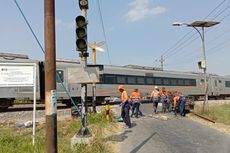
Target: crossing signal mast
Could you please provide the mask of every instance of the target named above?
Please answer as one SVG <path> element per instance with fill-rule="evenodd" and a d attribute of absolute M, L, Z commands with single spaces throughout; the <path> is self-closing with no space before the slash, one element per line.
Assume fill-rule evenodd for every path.
<path fill-rule="evenodd" d="M 81 59 L 84 63 L 83 67 L 87 67 L 87 58 L 89 55 L 87 51 L 88 50 L 87 41 L 87 14 L 88 4 L 88 0 L 79 0 L 79 6 L 81 10 L 81 15 L 80 15 L 75 18 L 76 26 L 76 50 L 80 52 L 79 56 L 80 54 Z M 87 112 L 88 108 L 87 99 L 87 84 L 83 84 L 82 82 L 81 87 L 81 107 L 82 105 L 81 112 L 81 128 L 78 133 L 79 137 L 83 137 L 91 135 L 87 127 Z"/>

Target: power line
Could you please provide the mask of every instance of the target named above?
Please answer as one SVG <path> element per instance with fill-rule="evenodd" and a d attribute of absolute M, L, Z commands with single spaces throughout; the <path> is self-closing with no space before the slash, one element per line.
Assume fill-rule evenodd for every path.
<path fill-rule="evenodd" d="M 106 42 L 105 46 L 106 44 L 106 46 L 108 58 L 110 65 L 112 65 L 111 62 L 109 50 L 108 43 L 106 35 L 105 30 L 103 19 L 102 13 L 99 0 L 97 0 L 98 8 L 99 13 L 102 27 L 104 38 Z"/>
<path fill-rule="evenodd" d="M 219 12 L 212 20 L 216 19 L 216 18 L 225 12 L 230 6 L 229 4 L 228 6 Z"/>
<path fill-rule="evenodd" d="M 17 0 L 14 0 L 14 2 L 19 10 L 21 14 L 23 17 L 23 18 L 27 25 L 33 35 L 33 36 L 38 44 L 42 52 L 45 54 L 45 51 L 37 37 L 31 26 L 23 12 L 21 8 L 17 2 Z M 80 110 L 73 100 L 68 91 L 66 87 L 61 80 L 59 73 L 56 72 L 56 75 L 58 79 L 61 83 L 62 88 L 63 88 L 66 93 L 67 97 L 71 100 L 71 102 L 74 106 L 80 115 Z"/>
<path fill-rule="evenodd" d="M 185 43 L 187 43 L 185 42 L 187 41 L 193 37 L 195 34 L 194 34 L 184 41 L 182 40 L 187 36 L 191 33 L 192 33 L 194 29 L 191 30 L 191 31 L 187 33 L 180 39 L 178 39 L 180 40 L 176 42 L 175 45 L 166 50 L 162 55 L 164 55 L 170 51 L 172 50 L 176 50 L 177 49 Z M 205 18 L 202 19 L 205 20 L 207 18 L 221 6 L 226 0 L 224 0 L 216 6 Z M 221 14 L 225 11 L 220 12 L 222 13 L 218 13 Z M 175 54 L 177 51 L 174 51 Z M 228 8 L 223 9 L 225 10 Z M 180 43 L 182 41 L 184 42 Z"/>
<path fill-rule="evenodd" d="M 214 50 L 214 52 L 217 52 L 213 49 L 216 49 L 230 42 L 230 38 L 226 40 L 213 47 L 207 50 L 209 51 Z"/>
<path fill-rule="evenodd" d="M 220 34 L 213 39 L 207 42 L 208 44 L 214 41 L 215 41 L 220 38 L 224 36 L 230 32 L 230 28 L 226 30 L 225 30 Z M 192 58 L 193 58 L 199 54 L 198 52 L 193 53 L 195 52 L 191 53 L 193 54 L 189 53 L 186 54 L 182 56 L 184 57 L 190 57 L 185 59 L 187 61 Z M 197 47 L 196 49 L 192 49 L 194 50 L 198 50 Z M 210 49 L 206 50 L 209 51 L 209 50 Z M 190 54 L 189 55 L 189 56 L 186 55 Z"/>
<path fill-rule="evenodd" d="M 219 35 L 215 37 L 215 38 L 210 41 L 207 42 L 208 45 L 209 43 L 214 41 L 220 38 L 221 37 L 222 37 L 227 34 L 230 30 L 230 29 L 228 29 L 226 30 Z M 200 37 L 196 37 L 196 38 L 190 41 L 182 47 L 178 49 L 180 50 L 176 52 L 181 52 L 183 48 L 184 49 L 186 46 L 191 45 L 189 44 L 193 42 L 198 38 Z M 227 14 L 227 15 L 223 17 L 220 21 L 222 21 L 228 17 L 230 16 L 230 13 Z M 205 31 L 206 33 L 211 30 L 213 29 L 211 28 L 209 29 L 208 29 Z M 195 48 L 194 50 L 196 50 Z M 194 55 L 193 53 L 192 55 Z"/>
<path fill-rule="evenodd" d="M 215 9 L 216 10 L 227 0 L 223 0 L 219 5 L 216 5 L 218 6 L 214 8 L 203 20 L 207 19 L 214 11 L 215 13 Z"/>
<path fill-rule="evenodd" d="M 214 18 L 218 17 L 219 15 L 224 13 L 230 6 L 230 5 L 226 7 L 221 11 L 219 11 L 221 12 L 217 14 Z M 227 18 L 230 14 L 230 13 L 228 14 L 223 18 L 220 20 L 222 21 Z M 182 49 L 189 45 L 189 43 L 188 43 L 181 48 L 179 49 Z M 196 38 L 189 42 L 191 42 L 191 43 L 197 39 L 199 37 Z M 207 32 L 213 28 L 209 28 L 211 29 L 208 29 L 204 32 Z M 174 51 L 174 53 L 179 52 L 180 52 L 180 50 L 178 51 Z M 224 2 L 223 0 L 222 4 Z M 219 4 L 218 6 L 220 6 Z M 192 55 L 194 55 L 193 53 Z M 217 7 L 216 6 L 216 8 L 217 8 Z M 212 12 L 213 12 L 213 11 L 212 10 Z"/>
<path fill-rule="evenodd" d="M 37 37 L 29 23 L 22 10 L 17 2 L 17 0 L 14 0 L 14 4 L 15 3 L 23 18 L 30 30 L 33 35 L 33 37 L 34 37 L 36 41 L 43 53 L 45 53 L 45 52 L 43 48 Z"/>

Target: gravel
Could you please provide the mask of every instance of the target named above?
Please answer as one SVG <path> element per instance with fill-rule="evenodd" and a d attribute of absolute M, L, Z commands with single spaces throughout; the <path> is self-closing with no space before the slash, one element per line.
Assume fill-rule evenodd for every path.
<path fill-rule="evenodd" d="M 33 111 L 21 111 L 19 112 L 8 112 L 0 113 L 0 123 L 10 124 L 13 123 L 23 123 L 27 121 L 32 121 L 33 117 Z M 62 109 L 57 111 L 57 116 L 58 120 L 70 119 L 71 117 L 71 110 L 69 109 Z M 45 122 L 45 111 L 43 110 L 40 110 L 36 111 L 36 122 Z"/>

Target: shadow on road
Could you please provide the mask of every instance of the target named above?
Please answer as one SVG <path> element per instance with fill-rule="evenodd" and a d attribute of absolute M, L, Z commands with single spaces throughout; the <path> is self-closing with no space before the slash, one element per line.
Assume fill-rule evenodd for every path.
<path fill-rule="evenodd" d="M 113 135 L 106 138 L 104 139 L 107 141 L 112 141 L 121 142 L 128 138 L 127 134 L 132 132 L 132 130 L 127 130 L 122 133 L 118 135 Z"/>
<path fill-rule="evenodd" d="M 131 153 L 135 153 L 143 147 L 153 136 L 157 134 L 155 131 L 152 135 L 151 135 L 141 143 L 130 152 Z"/>

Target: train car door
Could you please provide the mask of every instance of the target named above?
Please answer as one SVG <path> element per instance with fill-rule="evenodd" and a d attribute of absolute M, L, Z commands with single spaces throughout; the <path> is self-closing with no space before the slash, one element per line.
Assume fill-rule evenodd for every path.
<path fill-rule="evenodd" d="M 220 85 L 221 81 L 220 79 L 219 81 L 219 79 L 215 77 L 216 78 L 212 78 L 211 85 L 211 90 L 212 96 L 219 96 L 220 92 L 220 90 L 221 86 L 220 88 L 221 84 Z"/>

